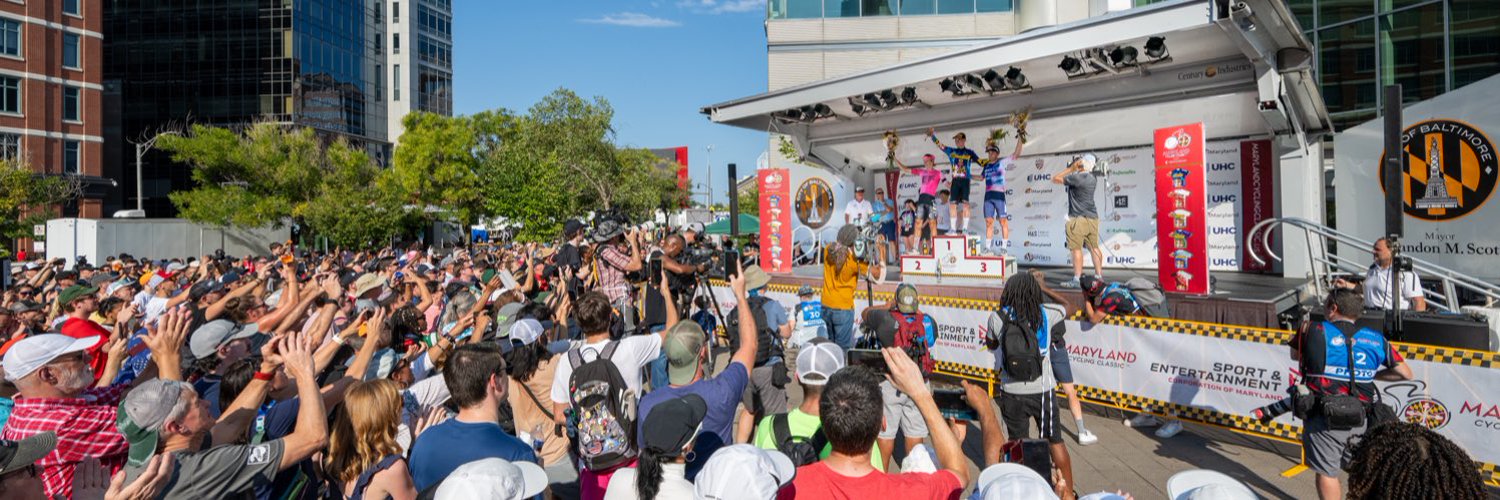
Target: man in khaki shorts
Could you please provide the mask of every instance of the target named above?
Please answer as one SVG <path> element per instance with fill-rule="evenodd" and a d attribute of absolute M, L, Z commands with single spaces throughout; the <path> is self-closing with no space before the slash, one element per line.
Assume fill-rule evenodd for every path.
<path fill-rule="evenodd" d="M 1062 282 L 1061 286 L 1069 288 L 1078 288 L 1083 268 L 1083 251 L 1086 247 L 1091 254 L 1095 277 L 1102 279 L 1102 270 L 1103 254 L 1099 246 L 1099 217 L 1095 202 L 1095 194 L 1099 176 L 1095 169 L 1097 158 L 1092 154 L 1085 154 L 1075 158 L 1066 169 L 1054 175 L 1051 179 L 1053 183 L 1064 185 L 1068 196 L 1068 219 L 1065 230 L 1066 238 L 1066 247 L 1070 250 L 1074 276 L 1071 280 Z"/>

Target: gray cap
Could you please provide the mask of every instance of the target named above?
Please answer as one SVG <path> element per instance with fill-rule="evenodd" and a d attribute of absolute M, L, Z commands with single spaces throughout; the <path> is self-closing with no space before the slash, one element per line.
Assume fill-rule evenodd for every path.
<path fill-rule="evenodd" d="M 258 327 L 257 323 L 239 324 L 223 318 L 206 323 L 192 333 L 189 342 L 192 354 L 197 358 L 205 358 L 214 354 L 218 348 L 234 340 L 251 337 L 258 333 Z"/>
<path fill-rule="evenodd" d="M 510 332 L 512 327 L 520 318 L 518 317 L 525 304 L 521 302 L 512 302 L 499 308 L 494 319 L 496 328 L 495 332 L 501 332 L 502 335 L 506 335 Z"/>
<path fill-rule="evenodd" d="M 119 405 L 117 415 L 117 427 L 129 444 L 127 464 L 136 467 L 144 466 L 155 452 L 159 442 L 159 434 L 171 412 L 181 398 L 185 389 L 192 389 L 184 382 L 159 379 L 154 379 L 141 384 L 131 390 Z"/>

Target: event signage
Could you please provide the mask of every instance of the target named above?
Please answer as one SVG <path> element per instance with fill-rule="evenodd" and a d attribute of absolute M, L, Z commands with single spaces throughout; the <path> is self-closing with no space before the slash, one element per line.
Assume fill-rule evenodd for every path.
<path fill-rule="evenodd" d="M 1209 274 L 1207 188 L 1207 171 L 1204 164 L 1206 153 L 1203 123 L 1156 129 L 1154 136 L 1155 179 L 1157 212 L 1156 221 L 1159 284 L 1167 291 L 1200 294 L 1209 294 Z"/>
<path fill-rule="evenodd" d="M 1285 342 L 1292 332 L 1242 327 L 1244 334 L 1223 334 L 1223 328 L 1206 328 L 1200 323 L 1152 320 L 1131 326 L 1114 320 L 1099 324 L 1070 320 L 1065 322 L 1068 356 L 1080 394 L 1105 403 L 1167 415 L 1187 421 L 1210 423 L 1260 435 L 1296 441 L 1302 423 L 1287 413 L 1273 420 L 1277 428 L 1257 425 L 1248 417 L 1252 411 L 1287 397 L 1289 385 L 1295 383 L 1294 365 Z M 1500 440 L 1500 374 L 1500 354 L 1428 347 L 1412 348 L 1396 344 L 1414 375 L 1414 381 L 1377 382 L 1383 400 L 1405 421 L 1421 424 L 1457 442 L 1486 471 L 1500 470 L 1500 448 L 1492 444 Z M 996 365 L 993 352 L 984 347 L 989 316 L 999 305 L 991 301 L 947 299 L 924 295 L 919 308 L 939 325 L 931 355 L 944 366 L 967 373 L 992 371 Z M 793 286 L 772 284 L 764 294 L 790 310 L 799 302 Z M 711 287 L 723 310 L 728 312 L 736 303 L 731 290 L 720 281 Z M 862 310 L 867 302 L 859 290 L 855 307 Z M 876 301 L 886 301 L 890 294 L 880 293 Z M 1486 477 L 1500 480 L 1500 474 L 1486 472 Z"/>
<path fill-rule="evenodd" d="M 1269 169 L 1275 160 L 1269 153 L 1269 142 L 1260 140 L 1210 140 L 1206 144 L 1208 252 L 1210 271 L 1238 271 L 1254 260 L 1243 257 L 1243 235 L 1259 221 L 1274 217 Z M 1156 269 L 1158 257 L 1156 188 L 1154 182 L 1154 163 L 1150 146 L 1093 151 L 1107 167 L 1096 191 L 1096 204 L 1100 217 L 1100 241 L 1107 268 Z M 1023 156 L 1006 167 L 1007 210 L 1010 218 L 1012 246 L 1008 256 L 1022 265 L 1066 265 L 1069 261 L 1064 228 L 1067 203 L 1066 188 L 1051 182 L 1052 175 L 1066 168 L 1074 154 Z M 898 205 L 919 195 L 916 175 L 887 172 L 887 187 L 896 195 Z M 1267 148 L 1258 157 L 1263 161 L 1260 182 L 1242 181 L 1246 148 Z M 984 198 L 983 183 L 974 182 L 971 200 L 976 200 L 968 228 L 983 229 L 982 211 L 976 201 Z M 1249 210 L 1247 203 L 1265 203 L 1261 211 Z M 947 168 L 947 164 L 938 164 L 940 170 Z"/>
<path fill-rule="evenodd" d="M 1493 76 L 1403 109 L 1403 129 L 1400 141 L 1405 160 L 1397 186 L 1384 186 L 1381 173 L 1384 152 L 1382 119 L 1372 120 L 1345 130 L 1335 137 L 1336 218 L 1338 229 L 1368 242 L 1385 235 L 1384 189 L 1401 189 L 1404 218 L 1402 253 L 1454 271 L 1459 274 L 1487 281 L 1500 280 L 1500 266 L 1494 265 L 1500 253 L 1500 232 L 1493 230 L 1500 221 L 1500 203 L 1495 202 L 1500 175 L 1500 113 L 1500 76 Z M 1368 254 L 1356 251 L 1354 259 L 1368 259 Z"/>
<path fill-rule="evenodd" d="M 793 247 L 791 217 L 792 212 L 789 191 L 789 175 L 787 169 L 762 169 L 757 171 L 759 192 L 760 251 L 759 262 L 767 272 L 780 273 L 791 272 Z"/>
<path fill-rule="evenodd" d="M 1246 233 L 1257 224 L 1273 217 L 1274 209 L 1272 188 L 1273 184 L 1273 154 L 1270 140 L 1242 141 L 1240 148 L 1240 184 L 1244 195 L 1241 204 L 1242 223 L 1239 227 Z M 1241 248 L 1240 264 L 1243 271 L 1271 271 L 1270 259 L 1258 264 L 1251 256 L 1253 250 L 1261 255 L 1268 255 L 1267 249 L 1262 247 L 1262 242 L 1245 240 Z"/>

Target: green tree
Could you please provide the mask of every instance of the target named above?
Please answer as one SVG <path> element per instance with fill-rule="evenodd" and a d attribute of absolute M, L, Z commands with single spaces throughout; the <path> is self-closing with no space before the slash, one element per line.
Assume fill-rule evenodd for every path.
<path fill-rule="evenodd" d="M 744 189 L 739 190 L 737 194 L 738 200 L 738 206 L 740 213 L 759 217 L 759 203 L 758 182 Z"/>
<path fill-rule="evenodd" d="M 424 219 L 430 221 L 442 218 L 468 225 L 491 213 L 484 202 L 486 178 L 480 169 L 477 154 L 479 136 L 474 129 L 474 120 L 467 117 L 451 117 L 415 111 L 403 118 L 405 130 L 395 151 L 392 168 L 381 180 L 382 188 L 397 194 L 409 206 L 420 208 Z"/>
<path fill-rule="evenodd" d="M 31 170 L 24 160 L 3 158 L 0 162 L 0 235 L 9 240 L 32 236 L 33 226 L 59 215 L 57 209 L 60 204 L 77 199 L 82 193 L 81 183 L 75 179 L 63 176 L 40 175 Z M 0 258 L 8 257 L 11 251 L 8 244 L 0 248 Z"/>
<path fill-rule="evenodd" d="M 382 173 L 365 152 L 341 138 L 327 143 L 313 129 L 262 122 L 246 126 L 242 132 L 222 127 L 195 125 L 184 135 L 163 135 L 156 146 L 171 153 L 173 160 L 191 165 L 195 188 L 168 195 L 184 219 L 207 224 L 240 227 L 280 226 L 292 221 L 343 246 L 360 247 L 400 234 L 414 224 L 404 204 L 389 191 L 380 189 Z"/>

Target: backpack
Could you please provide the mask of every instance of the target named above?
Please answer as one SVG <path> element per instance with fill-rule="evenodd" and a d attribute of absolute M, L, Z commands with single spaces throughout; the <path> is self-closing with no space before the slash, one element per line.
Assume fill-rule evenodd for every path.
<path fill-rule="evenodd" d="M 757 349 L 754 362 L 755 367 L 763 366 L 770 360 L 774 353 L 779 352 L 780 337 L 769 327 L 764 307 L 771 299 L 764 296 L 749 297 L 746 303 L 751 308 L 752 316 L 757 332 Z M 725 318 L 726 328 L 725 333 L 728 337 L 731 352 L 737 351 L 739 347 L 738 305 Z"/>
<path fill-rule="evenodd" d="M 929 352 L 929 346 L 935 339 L 928 338 L 927 325 L 930 317 L 919 311 L 912 314 L 905 314 L 893 309 L 889 312 L 895 320 L 898 328 L 894 340 L 894 346 L 902 349 L 914 361 L 920 365 L 924 373 L 931 373 L 934 368 L 935 363 Z"/>
<path fill-rule="evenodd" d="M 1008 311 L 998 313 L 1002 320 L 1002 330 L 1000 344 L 1002 355 L 1002 371 L 1018 381 L 1025 382 L 1033 381 L 1042 376 L 1044 361 L 1035 328 L 1031 327 Z M 1043 310 L 1043 322 L 1047 313 Z"/>
<path fill-rule="evenodd" d="M 1164 292 L 1158 285 L 1145 278 L 1136 277 L 1126 281 L 1125 286 L 1130 292 L 1141 312 L 1151 317 L 1162 318 L 1170 317 L 1170 312 Z"/>
<path fill-rule="evenodd" d="M 819 461 L 822 449 L 828 444 L 820 425 L 811 436 L 791 436 L 789 428 L 789 416 L 785 413 L 772 415 L 772 428 L 777 450 L 788 456 L 795 467 L 799 467 Z"/>
<path fill-rule="evenodd" d="M 573 371 L 569 380 L 570 406 L 576 419 L 576 444 L 578 455 L 589 470 L 605 470 L 629 461 L 636 456 L 634 441 L 636 395 L 630 391 L 618 369 L 610 360 L 619 344 L 610 340 L 594 360 L 584 362 L 581 348 L 569 351 L 568 358 Z"/>

